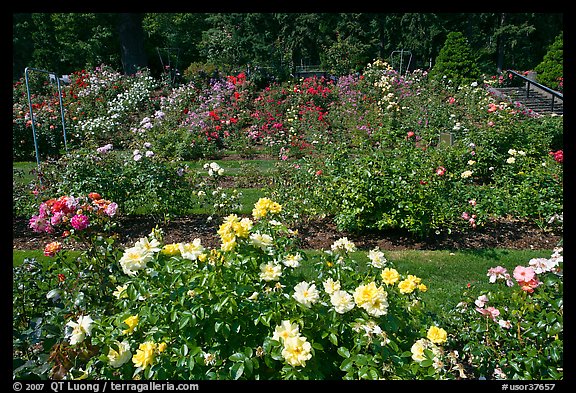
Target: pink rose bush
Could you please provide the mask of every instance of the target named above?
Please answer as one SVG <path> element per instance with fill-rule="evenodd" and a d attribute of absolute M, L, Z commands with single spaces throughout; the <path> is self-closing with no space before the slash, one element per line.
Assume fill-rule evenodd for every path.
<path fill-rule="evenodd" d="M 474 293 L 473 287 L 465 292 L 465 300 L 461 301 L 455 309 L 447 313 L 447 320 L 454 325 L 446 324 L 446 327 L 458 332 L 447 346 L 458 353 L 461 361 L 469 366 L 469 370 L 474 370 L 474 374 L 470 375 L 462 371 L 466 378 L 499 379 L 562 379 L 563 372 L 562 357 L 563 335 L 563 259 L 561 247 L 555 247 L 550 258 L 531 258 L 526 266 L 517 265 L 511 273 L 503 266 L 489 268 L 487 274 L 489 283 L 495 287 L 478 295 Z"/>
<path fill-rule="evenodd" d="M 118 207 L 116 203 L 102 198 L 98 193 L 91 193 L 86 197 L 81 197 L 77 198 L 65 195 L 58 198 L 52 198 L 40 204 L 38 214 L 32 216 L 29 221 L 29 226 L 35 233 L 46 233 L 51 234 L 55 233 L 57 229 L 64 231 L 72 229 L 79 231 L 87 230 L 91 223 L 90 215 L 96 217 L 100 216 L 113 217 L 116 213 Z"/>

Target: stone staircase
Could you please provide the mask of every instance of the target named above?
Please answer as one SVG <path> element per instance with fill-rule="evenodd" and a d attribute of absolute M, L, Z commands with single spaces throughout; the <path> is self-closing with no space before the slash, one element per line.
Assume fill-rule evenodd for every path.
<path fill-rule="evenodd" d="M 534 85 L 531 85 L 527 94 L 526 86 L 518 87 L 490 88 L 489 90 L 496 95 L 511 101 L 513 103 L 518 103 L 527 109 L 531 110 L 536 113 L 542 115 L 548 115 L 552 114 L 559 115 L 563 115 L 563 98 L 555 97 L 551 94 L 541 89 Z"/>

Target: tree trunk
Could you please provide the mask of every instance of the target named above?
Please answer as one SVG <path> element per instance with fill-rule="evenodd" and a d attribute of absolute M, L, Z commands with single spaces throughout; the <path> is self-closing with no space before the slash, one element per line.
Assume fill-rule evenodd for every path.
<path fill-rule="evenodd" d="M 118 20 L 118 28 L 121 50 L 121 59 L 124 72 L 127 76 L 135 73 L 140 69 L 147 67 L 147 58 L 144 49 L 144 37 L 142 25 L 143 14 L 120 13 Z"/>
<path fill-rule="evenodd" d="M 499 27 L 500 33 L 497 38 L 497 73 L 501 74 L 503 70 L 504 54 L 505 39 L 503 31 L 503 27 L 505 23 L 506 14 L 501 12 L 500 17 Z"/>

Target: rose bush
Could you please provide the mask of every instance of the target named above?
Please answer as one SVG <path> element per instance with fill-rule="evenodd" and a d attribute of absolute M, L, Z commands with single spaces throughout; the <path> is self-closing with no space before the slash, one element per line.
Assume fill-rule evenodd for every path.
<path fill-rule="evenodd" d="M 101 288 L 100 298 L 87 295 L 82 302 L 71 302 L 71 293 L 59 291 L 58 313 L 53 311 L 50 340 L 41 329 L 37 338 L 42 344 L 52 343 L 50 354 L 36 360 L 40 365 L 33 371 L 51 378 L 136 379 L 434 379 L 451 378 L 451 364 L 443 349 L 448 333 L 426 314 L 420 293 L 428 289 L 422 278 L 397 270 L 379 249 L 368 252 L 369 263 L 359 263 L 350 255 L 357 247 L 346 238 L 339 239 L 324 253 L 310 256 L 298 250 L 295 233 L 283 223 L 282 205 L 262 197 L 254 206 L 251 217 L 226 216 L 219 228 L 220 248 L 205 248 L 200 239 L 168 244 L 163 243 L 162 229 L 157 228 L 130 247 L 115 254 L 114 266 L 101 267 L 110 281 Z M 14 376 L 24 375 L 31 370 L 30 362 L 18 367 Z M 32 226 L 40 229 L 39 218 L 34 217 Z M 94 271 L 88 271 L 84 276 L 93 278 Z M 43 302 L 49 311 L 56 306 Z M 57 256 L 61 254 L 56 248 L 49 248 Z"/>
<path fill-rule="evenodd" d="M 467 378 L 496 379 L 519 379 L 558 380 L 563 379 L 563 257 L 561 247 L 556 247 L 550 258 L 535 258 L 530 260 L 526 266 L 518 266 L 511 272 L 500 266 L 491 267 L 487 273 L 489 282 L 494 284 L 494 290 L 480 293 L 473 287 L 466 290 L 462 300 L 455 309 L 445 314 L 444 325 L 451 333 L 446 346 L 456 352 L 465 368 L 462 372 Z"/>

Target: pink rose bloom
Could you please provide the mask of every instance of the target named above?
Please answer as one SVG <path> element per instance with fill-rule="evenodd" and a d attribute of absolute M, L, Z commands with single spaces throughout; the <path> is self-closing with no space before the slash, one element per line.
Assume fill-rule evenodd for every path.
<path fill-rule="evenodd" d="M 34 232 L 39 233 L 44 232 L 48 233 L 52 233 L 53 232 L 53 228 L 50 224 L 47 216 L 43 215 L 35 215 L 30 218 L 29 222 L 29 226 Z"/>
<path fill-rule="evenodd" d="M 507 269 L 501 266 L 497 266 L 493 268 L 490 268 L 488 271 L 487 276 L 489 276 L 489 281 L 492 283 L 496 282 L 497 279 L 506 279 Z"/>
<path fill-rule="evenodd" d="M 535 288 L 539 286 L 542 283 L 535 278 L 527 282 L 520 281 L 518 282 L 522 290 L 529 293 L 533 293 Z"/>
<path fill-rule="evenodd" d="M 477 311 L 481 313 L 481 314 L 489 317 L 493 320 L 495 320 L 496 317 L 500 315 L 500 314 L 499 310 L 493 307 L 481 308 L 477 307 L 476 310 Z"/>
<path fill-rule="evenodd" d="M 461 216 L 461 218 L 465 220 L 469 220 L 470 218 L 469 214 L 467 212 L 463 212 Z"/>
<path fill-rule="evenodd" d="M 439 176 L 443 176 L 445 174 L 446 170 L 444 167 L 441 166 L 436 169 L 436 174 Z"/>
<path fill-rule="evenodd" d="M 62 220 L 65 215 L 63 212 L 59 211 L 59 212 L 54 213 L 50 220 L 51 225 L 55 226 L 59 225 L 62 221 Z"/>
<path fill-rule="evenodd" d="M 528 267 L 518 266 L 514 269 L 513 276 L 518 282 L 528 282 L 534 279 L 535 275 L 535 271 L 532 267 Z"/>
<path fill-rule="evenodd" d="M 487 296 L 485 295 L 481 295 L 476 299 L 474 303 L 480 308 L 483 308 L 488 301 L 489 300 Z"/>
<path fill-rule="evenodd" d="M 115 215 L 118 207 L 117 203 L 113 202 L 107 206 L 104 213 L 111 217 Z"/>
<path fill-rule="evenodd" d="M 89 224 L 89 221 L 88 217 L 82 214 L 78 214 L 73 217 L 70 221 L 71 224 L 74 229 L 79 230 L 83 230 L 87 228 Z"/>
<path fill-rule="evenodd" d="M 529 265 L 533 268 L 536 274 L 540 274 L 548 272 L 553 271 L 556 266 L 558 265 L 558 261 L 552 258 L 551 259 L 541 258 L 534 258 L 529 261 Z"/>

